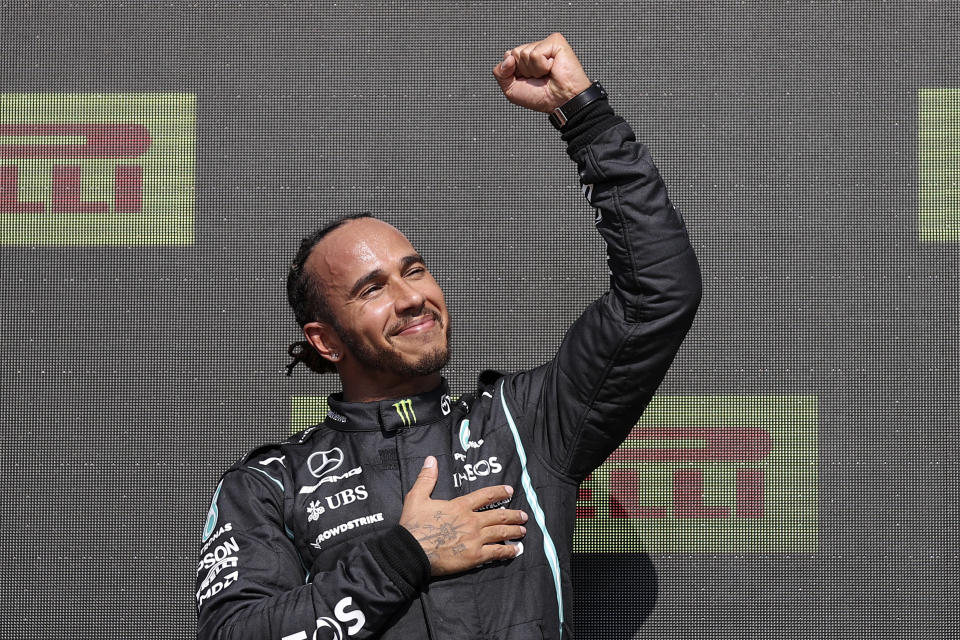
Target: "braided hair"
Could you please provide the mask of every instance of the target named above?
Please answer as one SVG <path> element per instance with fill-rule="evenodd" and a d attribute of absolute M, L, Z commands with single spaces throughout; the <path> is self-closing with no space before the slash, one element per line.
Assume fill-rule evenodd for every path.
<path fill-rule="evenodd" d="M 351 220 L 373 217 L 371 213 L 364 212 L 341 216 L 325 226 L 304 237 L 290 266 L 286 284 L 288 301 L 298 324 L 302 328 L 309 322 L 325 322 L 339 330 L 339 326 L 325 299 L 322 284 L 304 267 L 314 247 L 328 234 Z M 307 340 L 299 340 L 289 345 L 287 352 L 294 359 L 286 367 L 286 375 L 290 377 L 297 364 L 302 363 L 316 373 L 336 373 L 336 367 L 334 363 L 322 357 Z"/>

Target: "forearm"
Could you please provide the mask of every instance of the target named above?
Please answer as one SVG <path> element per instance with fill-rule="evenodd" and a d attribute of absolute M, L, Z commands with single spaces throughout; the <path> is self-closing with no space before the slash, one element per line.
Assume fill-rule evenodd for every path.
<path fill-rule="evenodd" d="M 665 185 L 645 146 L 637 141 L 628 124 L 614 112 L 605 99 L 590 105 L 571 119 L 563 129 L 563 138 L 568 144 L 568 155 L 576 161 L 584 193 L 597 212 L 597 228 L 607 245 L 608 261 L 611 273 L 611 289 L 623 305 L 624 317 L 631 322 L 649 322 L 665 318 L 671 330 L 688 328 L 700 300 L 701 286 L 699 266 L 690 244 L 683 219 L 670 202 Z"/>
<path fill-rule="evenodd" d="M 622 442 L 661 383 L 692 322 L 701 294 L 700 272 L 683 221 L 668 199 L 665 186 L 645 147 L 637 142 L 630 127 L 601 99 L 573 117 L 562 130 L 571 156 L 577 162 L 584 193 L 596 211 L 597 227 L 607 246 L 611 290 L 590 306 L 570 328 L 555 358 L 542 368 L 513 379 L 514 393 L 537 406 L 531 426 L 539 448 L 559 472 L 581 481 Z"/>

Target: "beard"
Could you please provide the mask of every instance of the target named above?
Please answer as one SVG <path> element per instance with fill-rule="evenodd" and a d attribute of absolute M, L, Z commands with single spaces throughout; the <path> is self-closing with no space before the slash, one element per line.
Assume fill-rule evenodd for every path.
<path fill-rule="evenodd" d="M 451 328 L 449 321 L 444 328 L 444 343 L 422 354 L 413 362 L 406 361 L 400 352 L 392 349 L 377 350 L 366 343 L 354 332 L 334 322 L 334 327 L 343 343 L 358 362 L 368 369 L 391 374 L 401 377 L 419 377 L 434 373 L 446 366 L 450 357 Z"/>

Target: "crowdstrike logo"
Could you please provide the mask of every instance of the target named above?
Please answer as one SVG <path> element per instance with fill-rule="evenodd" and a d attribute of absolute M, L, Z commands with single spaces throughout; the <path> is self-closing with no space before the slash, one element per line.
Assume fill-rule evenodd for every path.
<path fill-rule="evenodd" d="M 412 406 L 412 399 L 406 398 L 392 405 L 403 422 L 404 426 L 410 426 L 416 423 L 417 419 Z"/>
<path fill-rule="evenodd" d="M 341 534 L 354 529 L 372 524 L 383 522 L 383 512 L 378 513 L 353 519 L 330 528 L 323 531 L 318 535 L 315 541 L 311 543 L 311 546 L 318 550 L 322 549 L 322 544 L 328 540 Z"/>
<path fill-rule="evenodd" d="M 317 618 L 315 630 L 312 637 L 317 640 L 324 636 L 318 632 L 322 629 L 329 629 L 333 640 L 343 640 L 356 634 L 362 629 L 366 621 L 365 616 L 358 608 L 350 609 L 353 605 L 352 597 L 347 596 L 339 601 L 334 608 L 334 618 L 324 616 Z M 295 633 L 283 636 L 280 640 L 308 640 L 307 631 L 303 630 Z M 345 630 L 342 625 L 348 625 Z"/>

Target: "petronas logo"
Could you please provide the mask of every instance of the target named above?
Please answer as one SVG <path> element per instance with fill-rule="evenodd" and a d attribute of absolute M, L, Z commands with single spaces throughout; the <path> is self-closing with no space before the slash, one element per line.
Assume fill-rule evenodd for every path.
<path fill-rule="evenodd" d="M 417 419 L 412 406 L 412 399 L 407 398 L 393 404 L 393 405 L 399 416 L 403 422 L 404 426 L 409 426 L 416 423 Z"/>

